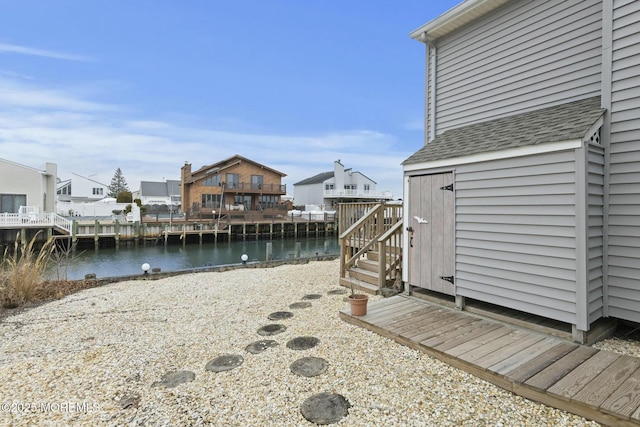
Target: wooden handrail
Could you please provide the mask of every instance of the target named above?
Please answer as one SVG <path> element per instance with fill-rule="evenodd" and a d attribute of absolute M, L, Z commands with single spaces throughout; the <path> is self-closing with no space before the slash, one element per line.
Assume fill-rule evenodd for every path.
<path fill-rule="evenodd" d="M 378 239 L 378 247 L 379 257 L 383 258 L 378 263 L 378 284 L 380 290 L 386 285 L 386 278 L 395 279 L 395 274 L 392 274 L 401 261 L 402 251 L 402 230 L 403 222 L 401 218 L 397 222 Z M 392 239 L 396 240 L 392 250 L 388 250 L 388 246 L 387 243 Z M 387 259 L 391 259 L 387 267 Z"/>
<path fill-rule="evenodd" d="M 369 208 L 365 214 L 351 225 L 340 236 L 341 254 L 340 277 L 345 279 L 347 270 L 356 264 L 358 259 L 368 251 L 378 245 L 380 259 L 379 264 L 379 281 L 381 288 L 387 277 L 398 264 L 397 260 L 400 256 L 401 250 L 402 222 L 401 205 L 390 205 L 382 203 L 378 203 Z M 394 245 L 393 261 L 387 269 L 387 242 L 393 238 L 397 239 Z M 345 224 L 344 218 L 340 221 Z M 356 207 L 362 208 L 361 204 Z"/>
<path fill-rule="evenodd" d="M 338 237 L 341 239 L 346 239 L 362 226 L 365 223 L 370 220 L 373 214 L 377 214 L 380 210 L 384 208 L 384 204 L 377 204 L 368 212 L 364 216 L 359 219 L 346 230 Z"/>

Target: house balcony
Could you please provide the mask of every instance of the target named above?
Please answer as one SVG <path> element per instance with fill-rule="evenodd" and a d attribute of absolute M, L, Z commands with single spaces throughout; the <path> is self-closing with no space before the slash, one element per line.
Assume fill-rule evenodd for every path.
<path fill-rule="evenodd" d="M 286 195 L 286 184 L 261 184 L 245 182 L 228 182 L 224 184 L 224 191 L 227 193 L 257 193 L 261 194 Z"/>
<path fill-rule="evenodd" d="M 334 198 L 338 199 L 342 198 L 359 199 L 391 200 L 393 197 L 391 191 L 375 191 L 355 190 L 345 189 L 339 190 L 336 189 L 332 190 L 323 190 L 323 198 L 328 199 Z"/>

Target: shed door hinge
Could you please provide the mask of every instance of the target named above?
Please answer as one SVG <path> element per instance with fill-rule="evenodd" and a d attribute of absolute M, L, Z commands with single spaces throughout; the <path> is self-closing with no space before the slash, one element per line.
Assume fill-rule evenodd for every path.
<path fill-rule="evenodd" d="M 453 183 L 445 186 L 439 188 L 442 190 L 454 191 L 453 190 L 454 188 Z"/>
<path fill-rule="evenodd" d="M 454 284 L 454 276 L 440 276 L 440 279 L 444 280 L 453 284 Z"/>

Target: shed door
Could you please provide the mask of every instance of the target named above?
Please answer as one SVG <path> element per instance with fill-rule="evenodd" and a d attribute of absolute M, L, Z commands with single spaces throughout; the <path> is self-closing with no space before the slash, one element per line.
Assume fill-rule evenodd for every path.
<path fill-rule="evenodd" d="M 448 173 L 410 177 L 409 190 L 409 242 L 409 284 L 418 287 L 450 295 L 455 295 L 454 280 L 454 209 L 453 174 Z"/>

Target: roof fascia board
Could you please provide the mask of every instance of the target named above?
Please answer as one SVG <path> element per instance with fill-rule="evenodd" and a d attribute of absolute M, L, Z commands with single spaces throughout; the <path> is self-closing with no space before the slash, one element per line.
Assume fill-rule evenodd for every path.
<path fill-rule="evenodd" d="M 436 18 L 428 22 L 410 33 L 410 37 L 415 40 L 428 44 L 456 29 L 492 11 L 509 0 L 465 0 L 442 14 Z"/>
<path fill-rule="evenodd" d="M 495 151 L 445 159 L 406 165 L 403 168 L 404 172 L 411 172 L 426 169 L 457 166 L 461 165 L 509 158 L 526 156 L 551 152 L 581 148 L 584 144 L 582 139 L 569 140 L 535 145 L 531 145 L 514 148 Z"/>

